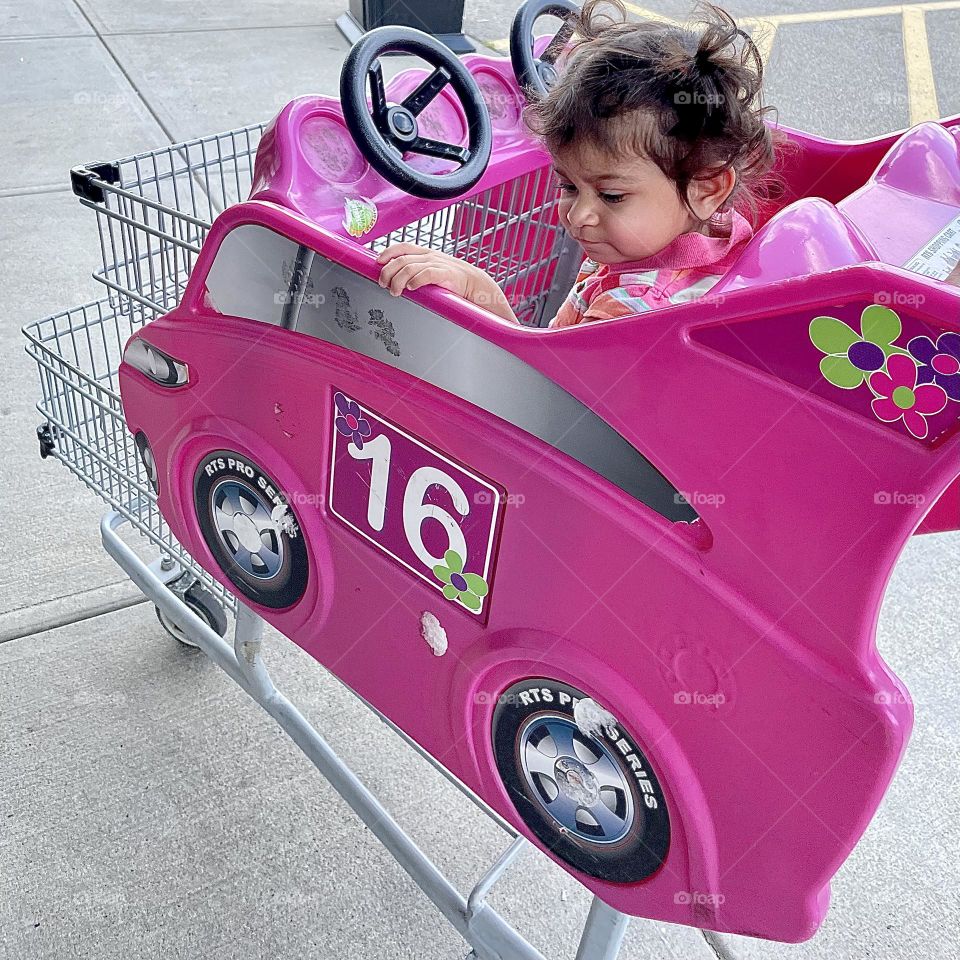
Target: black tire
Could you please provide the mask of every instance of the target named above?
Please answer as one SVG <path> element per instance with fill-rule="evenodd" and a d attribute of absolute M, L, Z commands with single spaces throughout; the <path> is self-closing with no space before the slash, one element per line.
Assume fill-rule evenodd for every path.
<path fill-rule="evenodd" d="M 151 448 L 145 434 L 141 431 L 137 431 L 134 438 L 136 447 L 148 479 L 155 493 L 159 494 L 159 479 L 155 459 Z"/>
<path fill-rule="evenodd" d="M 197 582 L 192 585 L 182 596 L 183 602 L 221 637 L 226 635 L 228 624 L 226 614 L 222 605 L 213 594 Z M 191 640 L 176 623 L 170 620 L 159 606 L 155 606 L 157 617 L 164 630 L 180 643 L 195 649 L 198 645 Z M 175 592 L 176 581 L 167 586 Z"/>
<path fill-rule="evenodd" d="M 236 452 L 221 450 L 208 454 L 198 466 L 194 479 L 194 500 L 198 522 L 207 546 L 223 572 L 243 596 L 263 606 L 278 609 L 290 607 L 302 598 L 309 579 L 308 556 L 299 521 L 276 482 L 253 460 Z M 286 506 L 286 519 L 282 524 L 270 516 L 278 506 Z"/>
<path fill-rule="evenodd" d="M 574 706 L 587 695 L 568 685 L 551 679 L 531 678 L 514 684 L 500 696 L 491 727 L 497 768 L 518 814 L 531 831 L 555 854 L 571 866 L 598 879 L 620 883 L 634 883 L 650 877 L 662 865 L 670 845 L 670 815 L 660 783 L 637 742 L 620 725 L 595 737 L 580 732 L 574 719 Z"/>

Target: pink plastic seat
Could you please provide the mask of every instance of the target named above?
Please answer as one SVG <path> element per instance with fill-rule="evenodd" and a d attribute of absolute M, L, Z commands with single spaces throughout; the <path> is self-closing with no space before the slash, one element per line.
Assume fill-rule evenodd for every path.
<path fill-rule="evenodd" d="M 902 267 L 938 237 L 960 214 L 960 143 L 951 132 L 937 122 L 924 122 L 906 131 L 891 148 L 871 178 L 858 190 L 838 203 L 838 207 L 867 237 L 883 262 Z"/>
<path fill-rule="evenodd" d="M 960 207 L 960 143 L 954 135 L 937 122 L 929 121 L 917 125 L 904 133 L 888 153 L 872 178 L 874 182 L 897 188 L 917 197 L 923 197 Z"/>
<path fill-rule="evenodd" d="M 821 272 L 856 263 L 876 261 L 904 267 L 943 235 L 960 216 L 960 140 L 938 122 L 924 122 L 905 132 L 891 147 L 873 175 L 862 187 L 835 205 L 819 197 L 807 197 L 787 206 L 757 232 L 736 264 L 711 292 L 716 295 L 750 286 Z"/>
<path fill-rule="evenodd" d="M 746 287 L 827 271 L 839 267 L 878 259 L 877 253 L 855 225 L 831 203 L 818 197 L 808 197 L 800 200 L 783 209 L 759 230 L 744 249 L 737 263 L 712 289 L 711 295 L 722 294 Z"/>

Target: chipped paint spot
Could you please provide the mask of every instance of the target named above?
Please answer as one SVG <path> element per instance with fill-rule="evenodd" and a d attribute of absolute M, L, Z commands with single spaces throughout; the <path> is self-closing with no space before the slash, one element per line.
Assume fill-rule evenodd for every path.
<path fill-rule="evenodd" d="M 437 617 L 432 613 L 426 611 L 422 613 L 420 624 L 421 634 L 436 656 L 441 656 L 446 653 L 448 645 L 447 636 Z"/>
<path fill-rule="evenodd" d="M 613 738 L 617 735 L 618 720 L 615 716 L 591 699 L 587 698 L 579 701 L 574 708 L 574 719 L 580 732 L 586 736 L 599 738 L 605 730 L 608 737 Z"/>
<path fill-rule="evenodd" d="M 279 504 L 273 507 L 271 514 L 271 519 L 282 532 L 293 538 L 297 537 L 299 530 L 296 521 L 287 504 Z"/>

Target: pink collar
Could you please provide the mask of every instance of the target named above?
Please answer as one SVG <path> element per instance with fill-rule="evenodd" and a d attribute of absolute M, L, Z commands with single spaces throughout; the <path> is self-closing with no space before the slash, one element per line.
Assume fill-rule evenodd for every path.
<path fill-rule="evenodd" d="M 655 254 L 639 260 L 607 265 L 611 273 L 658 268 L 684 269 L 708 266 L 718 266 L 724 269 L 730 266 L 741 245 L 752 237 L 753 230 L 748 221 L 735 209 L 733 213 L 731 235 L 727 237 L 711 237 L 695 232 L 681 234 Z M 729 257 L 730 263 L 725 262 Z"/>

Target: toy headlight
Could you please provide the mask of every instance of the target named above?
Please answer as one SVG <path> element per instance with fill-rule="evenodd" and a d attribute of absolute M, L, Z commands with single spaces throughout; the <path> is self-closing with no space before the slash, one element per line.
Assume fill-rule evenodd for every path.
<path fill-rule="evenodd" d="M 171 357 L 150 344 L 143 337 L 136 337 L 127 344 L 123 356 L 124 361 L 147 376 L 156 383 L 166 386 L 180 386 L 186 384 L 189 380 L 188 368 L 185 364 Z"/>

